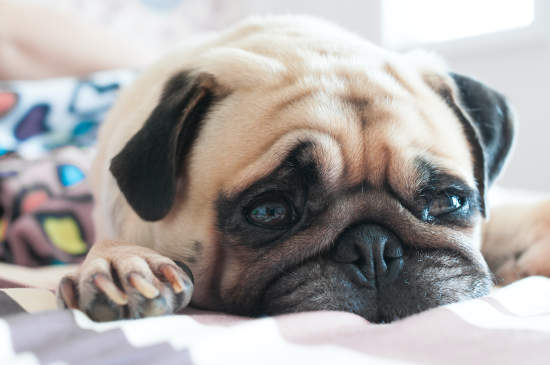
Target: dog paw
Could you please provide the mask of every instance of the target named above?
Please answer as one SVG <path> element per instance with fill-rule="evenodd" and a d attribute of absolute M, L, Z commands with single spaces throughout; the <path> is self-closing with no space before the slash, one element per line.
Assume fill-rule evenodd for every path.
<path fill-rule="evenodd" d="M 495 274 L 499 281 L 499 283 L 504 285 L 523 278 L 537 275 L 550 277 L 550 238 L 541 240 L 530 246 L 524 251 L 518 253 L 503 264 L 496 270 Z"/>
<path fill-rule="evenodd" d="M 101 257 L 97 257 L 85 261 L 77 273 L 66 276 L 60 282 L 57 292 L 58 304 L 64 308 L 80 309 L 92 319 L 98 321 L 109 321 L 126 318 L 139 318 L 174 313 L 188 305 L 193 292 L 193 281 L 191 272 L 184 264 L 176 263 L 168 258 L 158 254 L 151 250 L 135 246 L 125 246 L 123 247 L 113 247 L 103 252 Z"/>

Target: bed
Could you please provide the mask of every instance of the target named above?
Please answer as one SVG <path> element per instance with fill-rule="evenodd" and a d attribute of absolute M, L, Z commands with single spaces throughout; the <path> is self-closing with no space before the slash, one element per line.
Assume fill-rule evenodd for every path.
<path fill-rule="evenodd" d="M 189 309 L 179 314 L 145 319 L 101 323 L 93 322 L 81 311 L 56 309 L 52 288 L 60 276 L 72 267 L 52 267 L 32 269 L 2 264 L 0 270 L 0 364 L 177 364 L 196 364 L 343 364 L 516 364 L 547 365 L 550 360 L 550 278 L 530 277 L 494 291 L 486 297 L 440 307 L 388 324 L 371 324 L 355 314 L 341 312 L 311 312 L 259 318 L 247 318 Z"/>

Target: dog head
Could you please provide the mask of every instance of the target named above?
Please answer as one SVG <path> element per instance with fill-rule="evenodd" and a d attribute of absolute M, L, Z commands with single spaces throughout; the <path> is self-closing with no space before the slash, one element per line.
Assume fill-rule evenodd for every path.
<path fill-rule="evenodd" d="M 112 152 L 110 170 L 124 198 L 123 204 L 149 232 L 149 245 L 169 257 L 186 262 L 195 274 L 194 304 L 199 307 L 249 315 L 325 309 L 350 311 L 376 322 L 393 320 L 428 308 L 486 294 L 491 286 L 489 270 L 479 251 L 481 222 L 487 213 L 485 194 L 503 165 L 513 137 L 512 115 L 504 97 L 475 80 L 449 72 L 433 57 L 416 54 L 401 55 L 381 49 L 328 23 L 302 16 L 255 19 L 172 54 L 146 72 L 121 100 L 107 121 Z"/>

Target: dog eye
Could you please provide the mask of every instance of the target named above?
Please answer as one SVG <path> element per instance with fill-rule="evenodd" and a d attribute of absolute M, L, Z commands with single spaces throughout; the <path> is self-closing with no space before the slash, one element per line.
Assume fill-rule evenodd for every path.
<path fill-rule="evenodd" d="M 443 193 L 443 194 L 436 196 L 431 202 L 427 209 L 427 218 L 440 216 L 451 213 L 463 207 L 464 203 L 464 199 L 457 195 L 453 194 Z"/>
<path fill-rule="evenodd" d="M 288 228 L 292 222 L 292 211 L 288 203 L 284 199 L 263 200 L 252 205 L 245 214 L 248 221 L 252 224 L 262 228 L 275 229 L 279 229 Z"/>

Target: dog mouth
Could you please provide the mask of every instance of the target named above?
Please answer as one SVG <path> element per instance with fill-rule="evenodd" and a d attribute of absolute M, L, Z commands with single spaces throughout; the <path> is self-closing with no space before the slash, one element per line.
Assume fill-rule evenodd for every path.
<path fill-rule="evenodd" d="M 377 309 L 376 300 L 376 285 L 369 282 L 365 276 L 347 265 L 335 265 L 322 259 L 313 259 L 307 262 L 289 269 L 280 274 L 267 285 L 262 297 L 261 314 L 274 315 L 310 311 L 326 310 L 335 311 L 344 311 L 358 314 L 377 324 L 388 320 L 383 313 L 373 313 Z"/>
<path fill-rule="evenodd" d="M 324 256 L 311 259 L 306 262 L 287 269 L 272 279 L 266 286 L 261 299 L 259 314 L 273 315 L 306 311 L 329 310 L 351 312 L 359 315 L 373 323 L 388 323 L 431 308 L 487 294 L 492 285 L 490 276 L 480 270 L 461 255 L 449 249 L 406 249 L 401 258 L 402 268 L 393 281 L 389 283 L 374 278 L 370 278 L 361 270 L 348 264 L 335 262 Z"/>

